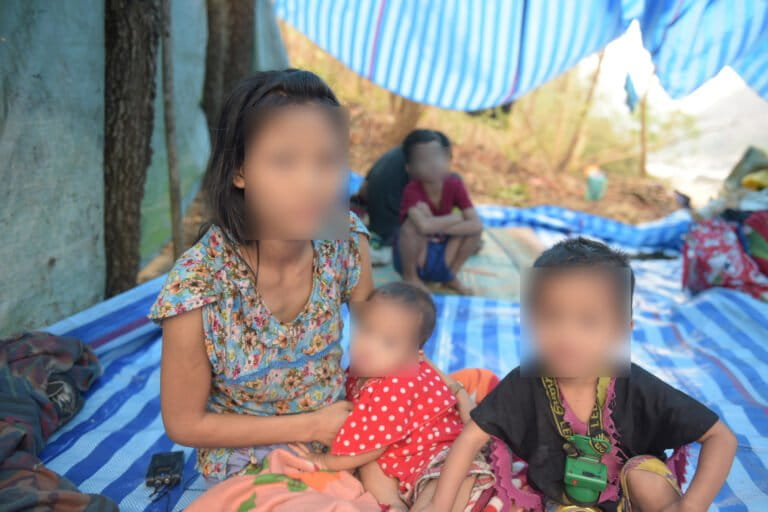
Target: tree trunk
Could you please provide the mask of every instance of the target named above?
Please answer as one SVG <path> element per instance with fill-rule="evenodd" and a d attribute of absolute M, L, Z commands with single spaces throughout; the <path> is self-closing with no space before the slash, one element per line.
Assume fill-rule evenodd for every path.
<path fill-rule="evenodd" d="M 563 157 L 557 166 L 557 171 L 562 171 L 567 170 L 571 163 L 577 148 L 579 147 L 583 136 L 584 122 L 593 102 L 595 92 L 600 73 L 604 55 L 604 50 L 599 53 L 597 66 L 593 75 L 591 81 L 587 96 L 577 118 L 575 130 L 567 147 Z"/>
<path fill-rule="evenodd" d="M 646 176 L 647 174 L 646 164 L 647 152 L 647 95 L 648 97 L 647 90 L 643 97 L 640 104 L 640 124 L 641 122 L 640 131 L 640 156 L 639 167 L 641 176 Z"/>
<path fill-rule="evenodd" d="M 416 128 L 419 119 L 425 108 L 420 104 L 391 92 L 389 94 L 390 110 L 393 120 L 390 130 L 384 134 L 384 144 L 386 148 L 400 144 L 407 134 Z"/>
<path fill-rule="evenodd" d="M 104 144 L 105 244 L 107 267 L 106 296 L 112 296 L 135 285 L 139 262 L 140 230 L 140 209 L 147 169 L 151 159 L 150 141 L 152 133 L 158 44 L 161 22 L 159 1 L 105 0 L 105 121 Z"/>
<path fill-rule="evenodd" d="M 559 84 L 558 99 L 563 102 L 559 107 L 556 117 L 557 117 L 555 134 L 553 147 L 557 149 L 561 147 L 565 133 L 565 129 L 568 123 L 569 111 L 567 104 L 570 100 L 571 81 L 574 75 L 578 70 L 571 69 L 565 73 L 559 80 Z"/>
<path fill-rule="evenodd" d="M 162 83 L 165 136 L 167 160 L 169 183 L 169 197 L 173 246 L 173 256 L 178 258 L 184 247 L 183 226 L 182 221 L 180 180 L 178 170 L 173 97 L 173 66 L 171 28 L 171 0 L 161 0 L 163 9 L 162 68 Z"/>
<path fill-rule="evenodd" d="M 210 133 L 213 134 L 223 102 L 236 83 L 249 75 L 252 71 L 254 44 L 254 2 L 238 0 L 207 0 L 208 36 L 206 51 L 206 64 L 202 104 L 209 128 Z"/>

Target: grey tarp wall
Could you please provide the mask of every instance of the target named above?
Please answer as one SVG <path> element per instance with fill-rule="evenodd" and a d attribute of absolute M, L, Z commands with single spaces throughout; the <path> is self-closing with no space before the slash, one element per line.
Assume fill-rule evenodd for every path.
<path fill-rule="evenodd" d="M 103 240 L 103 89 L 104 66 L 103 3 L 86 0 L 52 2 L 48 0 L 3 0 L 0 4 L 0 335 L 22 328 L 43 325 L 99 301 L 103 293 L 105 272 Z"/>
<path fill-rule="evenodd" d="M 183 208 L 187 207 L 194 198 L 207 162 L 210 146 L 205 117 L 200 107 L 205 69 L 207 22 L 204 0 L 174 0 L 172 4 L 175 114 L 183 204 Z M 152 140 L 153 156 L 148 173 L 142 205 L 142 227 L 141 256 L 144 263 L 156 255 L 171 235 L 167 171 L 161 89 L 161 69 L 158 65 L 157 87 L 158 93 L 155 104 L 155 127 Z M 288 66 L 288 61 L 274 13 L 271 0 L 254 0 L 254 70 L 262 70 L 284 68 Z"/>
<path fill-rule="evenodd" d="M 0 8 L 0 240 L 0 336 L 21 329 L 47 325 L 95 303 L 103 298 L 105 271 L 103 240 L 103 144 L 104 14 L 102 2 L 83 0 L 52 2 L 45 0 L 2 0 Z M 172 0 L 175 114 L 183 194 L 187 205 L 196 192 L 210 149 L 204 116 L 200 108 L 207 36 L 205 0 Z M 155 255 L 170 236 L 165 147 L 159 76 L 154 129 L 152 137 L 153 157 L 148 174 L 142 206 L 142 258 Z M 255 0 L 256 18 L 255 68 L 262 69 L 287 66 L 287 61 L 269 0 Z"/>
<path fill-rule="evenodd" d="M 282 40 L 279 27 L 277 23 L 272 0 L 255 0 L 254 9 L 255 29 L 254 42 L 254 55 L 253 70 L 287 69 L 289 63 L 285 47 Z"/>

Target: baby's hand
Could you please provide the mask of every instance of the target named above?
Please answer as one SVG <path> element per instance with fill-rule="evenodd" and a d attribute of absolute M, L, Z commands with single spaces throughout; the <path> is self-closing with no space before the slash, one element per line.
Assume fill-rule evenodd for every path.
<path fill-rule="evenodd" d="M 328 469 L 325 463 L 325 454 L 313 452 L 303 444 L 293 443 L 288 445 L 294 453 L 303 458 L 313 463 L 319 469 L 323 470 Z"/>

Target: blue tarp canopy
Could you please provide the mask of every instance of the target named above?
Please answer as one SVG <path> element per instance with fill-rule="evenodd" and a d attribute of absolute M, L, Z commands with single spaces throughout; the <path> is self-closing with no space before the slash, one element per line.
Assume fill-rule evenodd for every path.
<path fill-rule="evenodd" d="M 624 33 L 633 18 L 639 21 L 644 45 L 650 52 L 661 83 L 674 99 L 689 94 L 728 65 L 734 68 L 756 92 L 768 99 L 768 2 L 761 0 L 476 0 L 275 0 L 276 14 L 354 71 L 382 87 L 414 101 L 449 109 L 471 111 L 507 103 L 557 76 Z"/>

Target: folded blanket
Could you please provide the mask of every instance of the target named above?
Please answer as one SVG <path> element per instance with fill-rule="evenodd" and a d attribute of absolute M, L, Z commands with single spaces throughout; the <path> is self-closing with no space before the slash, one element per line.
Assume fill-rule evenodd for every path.
<path fill-rule="evenodd" d="M 37 456 L 50 435 L 77 412 L 83 403 L 82 393 L 88 389 L 101 372 L 97 358 L 89 348 L 77 339 L 33 332 L 0 340 L 0 509 L 6 512 L 29 510 L 49 510 L 65 512 L 88 512 L 117 511 L 117 506 L 105 497 L 80 493 L 72 483 L 44 467 Z"/>

